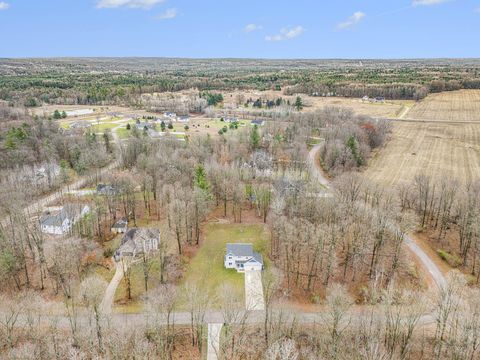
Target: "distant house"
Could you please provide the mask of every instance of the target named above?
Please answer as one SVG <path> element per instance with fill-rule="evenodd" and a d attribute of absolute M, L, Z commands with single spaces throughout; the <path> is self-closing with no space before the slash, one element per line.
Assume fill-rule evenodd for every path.
<path fill-rule="evenodd" d="M 122 239 L 120 247 L 116 250 L 115 255 L 115 260 L 120 261 L 122 257 L 130 257 L 132 258 L 138 255 L 146 253 L 157 250 L 159 245 L 160 237 L 160 230 L 155 228 L 134 228 L 127 230 Z"/>
<path fill-rule="evenodd" d="M 84 121 L 78 121 L 70 124 L 70 129 L 85 129 L 91 127 L 91 123 Z"/>
<path fill-rule="evenodd" d="M 141 123 L 136 123 L 135 125 L 138 130 L 142 131 L 146 129 L 153 129 L 154 127 L 154 125 L 150 123 L 144 122 L 145 123 L 139 122 Z"/>
<path fill-rule="evenodd" d="M 61 208 L 57 210 L 53 211 L 47 211 L 40 217 L 40 221 L 41 231 L 48 234 L 61 235 L 69 232 L 72 228 L 75 223 L 89 213 L 90 209 L 88 205 L 70 204 L 66 204 Z"/>
<path fill-rule="evenodd" d="M 97 187 L 96 192 L 97 190 L 97 194 L 102 195 L 113 195 L 117 194 L 118 191 L 117 190 L 114 186 L 107 184 L 98 184 Z"/>
<path fill-rule="evenodd" d="M 190 120 L 189 116 L 180 116 L 177 120 L 178 122 L 183 123 L 188 123 Z"/>
<path fill-rule="evenodd" d="M 128 220 L 125 218 L 123 218 L 118 220 L 112 225 L 111 230 L 111 232 L 115 234 L 122 233 L 126 233 L 126 232 L 128 228 Z"/>
<path fill-rule="evenodd" d="M 361 99 L 364 101 L 369 101 L 370 100 L 368 96 L 366 95 Z"/>
<path fill-rule="evenodd" d="M 224 260 L 224 264 L 225 268 L 230 269 L 235 269 L 239 272 L 243 272 L 246 270 L 263 270 L 263 260 L 262 256 L 258 253 L 253 251 L 253 244 L 233 243 L 231 244 L 227 244 L 226 253 Z"/>
<path fill-rule="evenodd" d="M 73 116 L 79 116 L 92 114 L 94 113 L 94 109 L 79 109 L 75 110 L 69 110 L 65 111 L 65 112 L 68 117 Z"/>
<path fill-rule="evenodd" d="M 260 119 L 255 119 L 251 121 L 251 125 L 253 126 L 255 125 L 259 126 L 263 126 L 265 123 L 265 121 Z"/>
<path fill-rule="evenodd" d="M 234 117 L 228 117 L 224 119 L 224 122 L 227 123 L 234 123 L 238 122 L 238 119 Z"/>
<path fill-rule="evenodd" d="M 176 117 L 176 113 L 172 112 L 166 112 L 165 111 L 164 116 L 171 118 L 172 118 Z"/>
<path fill-rule="evenodd" d="M 377 102 L 381 102 L 381 103 L 385 102 L 385 98 L 383 97 L 375 97 L 374 101 Z"/>

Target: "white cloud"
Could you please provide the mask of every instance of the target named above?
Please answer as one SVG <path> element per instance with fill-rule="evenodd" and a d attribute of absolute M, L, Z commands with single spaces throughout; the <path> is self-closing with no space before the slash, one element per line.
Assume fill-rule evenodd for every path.
<path fill-rule="evenodd" d="M 262 25 L 253 24 L 253 23 L 245 26 L 244 30 L 247 34 L 248 33 L 259 30 L 263 29 Z"/>
<path fill-rule="evenodd" d="M 345 21 L 340 23 L 337 25 L 337 29 L 342 30 L 344 30 L 352 27 L 359 23 L 366 15 L 365 13 L 359 11 L 357 12 L 356 12 Z"/>
<path fill-rule="evenodd" d="M 297 27 L 289 28 L 285 28 L 281 29 L 279 34 L 275 35 L 269 35 L 265 37 L 265 40 L 271 42 L 282 41 L 292 39 L 297 37 L 301 35 L 305 30 L 306 29 L 301 26 L 295 26 Z"/>
<path fill-rule="evenodd" d="M 156 17 L 157 20 L 163 20 L 172 19 L 178 16 L 178 13 L 176 9 L 174 8 L 170 8 L 172 9 L 168 9 L 163 13 L 161 14 Z"/>
<path fill-rule="evenodd" d="M 0 10 L 7 10 L 10 6 L 11 5 L 5 2 L 0 2 Z"/>
<path fill-rule="evenodd" d="M 164 2 L 166 0 L 99 0 L 97 3 L 97 8 L 121 8 L 119 7 L 136 8 L 149 9 L 156 5 Z"/>
<path fill-rule="evenodd" d="M 412 3 L 413 6 L 428 6 L 435 5 L 447 2 L 452 0 L 413 0 Z"/>

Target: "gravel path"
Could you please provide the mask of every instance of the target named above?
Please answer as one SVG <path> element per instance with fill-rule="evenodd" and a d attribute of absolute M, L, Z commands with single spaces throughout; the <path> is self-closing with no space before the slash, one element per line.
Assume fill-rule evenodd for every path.
<path fill-rule="evenodd" d="M 123 267 L 121 262 L 115 262 L 116 267 L 116 271 L 113 278 L 108 285 L 103 299 L 101 305 L 102 312 L 105 314 L 111 314 L 115 293 L 118 286 L 123 278 L 124 274 Z"/>

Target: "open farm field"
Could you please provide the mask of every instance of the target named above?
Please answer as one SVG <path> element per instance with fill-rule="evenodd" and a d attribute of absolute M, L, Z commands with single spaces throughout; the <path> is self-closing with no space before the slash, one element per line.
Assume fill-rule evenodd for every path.
<path fill-rule="evenodd" d="M 311 111 L 331 106 L 336 107 L 351 108 L 355 114 L 377 117 L 396 118 L 400 116 L 414 105 L 416 101 L 408 100 L 388 100 L 384 102 L 376 102 L 364 101 L 360 98 L 334 97 L 311 96 L 304 94 L 298 94 L 302 99 L 304 106 L 304 111 Z M 249 99 L 276 100 L 274 99 L 281 98 L 294 104 L 297 95 L 286 95 L 279 91 L 268 90 L 264 91 L 246 90 L 241 91 L 223 92 L 224 101 L 226 108 L 231 108 L 240 103 Z M 237 109 L 242 112 L 242 106 Z"/>
<path fill-rule="evenodd" d="M 443 121 L 457 121 L 461 122 L 470 121 L 476 121 L 480 122 L 480 90 L 459 90 L 432 94 L 417 103 L 413 107 L 408 113 L 406 117 L 411 119 Z"/>
<path fill-rule="evenodd" d="M 390 141 L 376 153 L 369 163 L 367 169 L 364 173 L 367 178 L 377 183 L 390 187 L 403 183 L 412 182 L 417 174 L 423 173 L 430 176 L 436 181 L 446 176 L 457 179 L 461 183 L 466 184 L 476 179 L 480 173 L 480 124 L 404 123 L 395 123 Z"/>

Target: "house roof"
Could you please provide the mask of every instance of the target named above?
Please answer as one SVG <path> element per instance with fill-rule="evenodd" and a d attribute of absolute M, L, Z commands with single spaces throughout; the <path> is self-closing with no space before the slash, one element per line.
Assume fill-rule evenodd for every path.
<path fill-rule="evenodd" d="M 264 123 L 264 120 L 259 119 L 255 119 L 250 122 L 253 124 L 260 125 Z"/>
<path fill-rule="evenodd" d="M 76 217 L 80 215 L 85 205 L 73 204 L 65 204 L 59 211 L 51 212 L 46 212 L 40 217 L 40 221 L 41 225 L 50 226 L 62 226 L 63 222 L 67 219 L 72 220 Z"/>
<path fill-rule="evenodd" d="M 127 227 L 128 222 L 127 219 L 123 218 L 118 220 L 112 225 L 112 228 L 122 228 Z"/>
<path fill-rule="evenodd" d="M 132 252 L 136 251 L 138 253 L 143 251 L 143 240 L 154 239 L 154 238 L 159 239 L 160 234 L 160 230 L 156 228 L 131 228 L 125 233 L 122 239 L 121 244 L 117 252 L 119 253 L 128 252 Z"/>
<path fill-rule="evenodd" d="M 238 256 L 253 256 L 253 249 L 252 244 L 236 243 L 229 243 L 231 244 L 227 244 L 227 254 L 230 253 L 233 255 Z"/>
<path fill-rule="evenodd" d="M 253 256 L 252 259 L 249 260 L 249 263 L 253 259 L 261 264 L 263 264 L 263 258 L 261 254 L 256 252 L 253 252 Z"/>
<path fill-rule="evenodd" d="M 101 194 L 114 194 L 117 192 L 115 187 L 113 185 L 107 184 L 98 184 L 97 187 L 97 192 Z"/>

